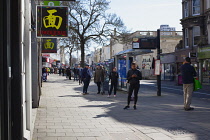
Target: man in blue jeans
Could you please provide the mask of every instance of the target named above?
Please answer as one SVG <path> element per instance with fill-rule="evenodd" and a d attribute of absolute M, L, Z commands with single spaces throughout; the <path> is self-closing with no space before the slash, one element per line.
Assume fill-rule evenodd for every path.
<path fill-rule="evenodd" d="M 87 92 L 87 90 L 89 85 L 92 75 L 89 68 L 89 65 L 86 65 L 84 69 L 82 71 L 82 79 L 84 84 L 83 89 L 83 95 L 89 94 Z"/>
<path fill-rule="evenodd" d="M 182 79 L 183 83 L 184 99 L 184 110 L 187 111 L 194 110 L 194 108 L 190 107 L 191 103 L 192 95 L 194 88 L 194 77 L 196 77 L 196 72 L 194 67 L 192 66 L 191 65 L 191 59 L 188 57 L 186 57 L 184 63 L 181 67 Z"/>

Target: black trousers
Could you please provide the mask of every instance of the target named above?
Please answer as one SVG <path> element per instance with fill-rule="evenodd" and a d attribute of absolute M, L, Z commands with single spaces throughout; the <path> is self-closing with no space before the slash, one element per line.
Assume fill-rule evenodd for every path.
<path fill-rule="evenodd" d="M 90 79 L 87 79 L 83 81 L 84 83 L 83 89 L 83 93 L 87 93 L 88 88 L 90 81 Z"/>
<path fill-rule="evenodd" d="M 79 84 L 82 84 L 82 76 L 79 75 Z"/>
<path fill-rule="evenodd" d="M 98 93 L 100 93 L 101 89 L 101 82 L 96 82 L 98 89 Z"/>
<path fill-rule="evenodd" d="M 117 87 L 117 82 L 112 82 L 111 85 L 109 93 L 110 96 L 114 87 L 114 95 L 116 95 Z"/>
<path fill-rule="evenodd" d="M 134 104 L 136 105 L 138 98 L 138 93 L 140 86 L 140 84 L 130 84 L 128 93 L 128 97 L 127 102 L 129 107 L 131 99 L 131 97 L 134 90 Z"/>

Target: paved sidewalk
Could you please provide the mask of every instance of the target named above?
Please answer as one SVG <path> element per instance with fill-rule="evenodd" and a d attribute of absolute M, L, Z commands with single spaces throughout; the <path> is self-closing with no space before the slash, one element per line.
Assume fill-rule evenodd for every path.
<path fill-rule="evenodd" d="M 82 87 L 78 85 L 78 83 L 57 75 L 50 75 L 47 83 L 43 83 L 42 94 L 40 102 L 40 106 L 37 111 L 33 140 L 154 140 L 209 140 L 210 136 L 210 103 L 206 101 L 195 99 L 193 101 L 193 106 L 195 106 L 195 110 L 187 112 L 183 110 L 183 98 L 179 95 L 167 93 L 162 93 L 163 96 L 159 97 L 155 96 L 156 92 L 149 88 L 144 87 L 140 89 L 139 100 L 137 110 L 129 109 L 131 110 L 122 110 L 126 103 L 127 94 L 124 92 L 118 93 L 116 98 L 112 97 L 108 98 L 104 95 L 96 95 L 96 85 L 91 82 L 89 89 L 89 95 L 81 95 Z"/>

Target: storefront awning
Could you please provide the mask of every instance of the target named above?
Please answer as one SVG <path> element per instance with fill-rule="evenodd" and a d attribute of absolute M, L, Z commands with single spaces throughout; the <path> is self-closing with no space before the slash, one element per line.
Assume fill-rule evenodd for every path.
<path fill-rule="evenodd" d="M 145 54 L 152 53 L 154 52 L 149 49 L 137 49 L 139 50 L 135 49 L 129 49 L 127 50 L 121 51 L 113 56 L 117 56 L 129 54 L 133 56 Z"/>

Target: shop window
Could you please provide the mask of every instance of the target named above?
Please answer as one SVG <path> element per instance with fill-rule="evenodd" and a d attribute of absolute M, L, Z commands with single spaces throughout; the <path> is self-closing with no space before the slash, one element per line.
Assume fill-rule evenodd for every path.
<path fill-rule="evenodd" d="M 210 7 L 210 0 L 207 0 L 206 7 L 206 9 L 209 9 Z"/>
<path fill-rule="evenodd" d="M 200 27 L 198 26 L 194 26 L 193 29 L 193 46 L 197 46 L 198 42 L 199 44 L 200 36 Z"/>
<path fill-rule="evenodd" d="M 188 17 L 189 13 L 188 2 L 184 2 L 184 18 Z"/>
<path fill-rule="evenodd" d="M 193 12 L 192 10 L 193 15 L 200 15 L 200 0 L 193 0 L 192 3 L 193 1 L 192 6 L 192 8 Z"/>
<path fill-rule="evenodd" d="M 189 41 L 188 28 L 186 28 L 185 31 L 185 48 L 189 48 Z"/>
<path fill-rule="evenodd" d="M 203 75 L 202 73 L 203 78 L 202 76 L 203 81 L 201 81 L 205 84 L 210 84 L 210 59 L 206 59 L 205 61 L 204 59 L 202 71 Z"/>

